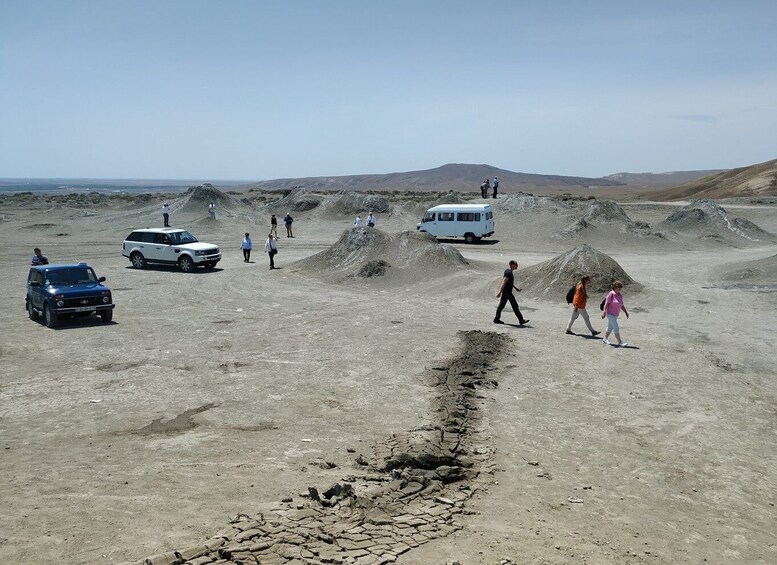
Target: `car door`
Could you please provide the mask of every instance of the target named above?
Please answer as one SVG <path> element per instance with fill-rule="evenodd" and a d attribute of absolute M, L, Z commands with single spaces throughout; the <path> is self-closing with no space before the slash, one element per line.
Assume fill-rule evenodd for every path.
<path fill-rule="evenodd" d="M 178 250 L 172 243 L 172 241 L 169 235 L 164 233 L 156 233 L 154 247 L 156 256 L 158 261 L 166 263 L 176 263 L 178 256 Z"/>
<path fill-rule="evenodd" d="M 35 308 L 42 309 L 43 305 L 43 282 L 44 278 L 42 272 L 36 269 L 31 269 L 28 279 L 28 292 L 29 298 Z"/>

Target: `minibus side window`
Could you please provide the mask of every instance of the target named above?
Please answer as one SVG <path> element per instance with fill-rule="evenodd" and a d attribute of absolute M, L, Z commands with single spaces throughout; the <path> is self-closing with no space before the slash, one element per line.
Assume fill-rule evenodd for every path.
<path fill-rule="evenodd" d="M 454 221 L 454 213 L 452 212 L 440 212 L 438 217 L 438 221 Z"/>
<path fill-rule="evenodd" d="M 435 213 L 433 212 L 426 212 L 422 220 L 422 223 L 427 222 L 434 221 L 435 217 Z"/>

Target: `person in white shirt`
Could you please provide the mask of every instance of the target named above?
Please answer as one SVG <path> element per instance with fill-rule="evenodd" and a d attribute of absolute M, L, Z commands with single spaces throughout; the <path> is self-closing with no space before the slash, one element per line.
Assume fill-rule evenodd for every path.
<path fill-rule="evenodd" d="M 169 211 L 170 213 L 169 205 L 166 201 L 162 206 L 162 213 L 164 221 L 164 227 L 170 227 L 169 224 Z"/>
<path fill-rule="evenodd" d="M 215 203 L 211 203 L 209 206 L 209 212 L 211 219 L 215 220 L 216 218 L 216 207 Z"/>
<path fill-rule="evenodd" d="M 354 224 L 355 227 L 361 227 L 362 225 L 362 220 L 360 216 L 358 215 L 357 214 Z"/>
<path fill-rule="evenodd" d="M 373 213 L 374 212 L 370 211 L 369 214 L 366 219 L 368 227 L 375 227 L 376 223 L 376 218 Z"/>
<path fill-rule="evenodd" d="M 241 248 L 243 252 L 244 262 L 249 263 L 250 261 L 250 256 L 252 248 L 252 240 L 251 240 L 248 232 L 246 232 L 241 244 Z"/>
<path fill-rule="evenodd" d="M 277 252 L 277 244 L 272 233 L 270 233 L 267 240 L 265 244 L 265 251 L 269 256 L 270 266 L 270 270 L 275 269 L 274 261 L 274 257 Z"/>

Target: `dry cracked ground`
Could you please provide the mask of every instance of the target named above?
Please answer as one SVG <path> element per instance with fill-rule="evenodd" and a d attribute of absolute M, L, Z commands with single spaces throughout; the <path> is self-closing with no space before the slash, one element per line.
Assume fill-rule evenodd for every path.
<path fill-rule="evenodd" d="M 244 264 L 238 246 L 246 229 L 259 242 L 267 220 L 261 212 L 183 219 L 192 233 L 221 246 L 226 256 L 215 271 L 184 274 L 169 268 L 133 269 L 121 254 L 121 241 L 131 228 L 158 222 L 157 204 L 107 203 L 74 206 L 37 200 L 26 202 L 0 202 L 2 250 L 0 344 L 0 562 L 14 564 L 443 563 L 772 563 L 777 561 L 775 398 L 777 275 L 762 269 L 777 252 L 774 243 L 734 244 L 715 238 L 676 240 L 617 232 L 558 237 L 586 213 L 584 204 L 548 209 L 500 211 L 496 243 L 469 246 L 453 243 L 468 262 L 451 270 L 420 262 L 394 277 L 390 259 L 385 276 L 336 280 L 298 262 L 335 244 L 353 218 L 298 213 L 294 239 L 281 238 L 277 271 L 269 271 L 262 251 L 254 250 L 254 263 Z M 610 256 L 644 288 L 625 297 L 632 316 L 622 324 L 629 349 L 609 348 L 583 334 L 564 335 L 569 312 L 563 298 L 528 291 L 517 296 L 529 325 L 492 325 L 496 288 L 507 260 L 515 257 L 524 268 L 553 259 L 584 241 Z M 24 285 L 31 249 L 39 244 L 54 261 L 86 260 L 109 280 L 117 304 L 113 322 L 72 321 L 52 330 L 25 318 Z M 725 209 L 777 234 L 777 208 L 736 202 Z M 632 220 L 656 226 L 677 208 L 665 204 L 623 203 Z M 379 217 L 379 228 L 390 234 L 414 228 L 418 212 L 399 209 Z M 591 305 L 593 324 L 602 326 Z"/>

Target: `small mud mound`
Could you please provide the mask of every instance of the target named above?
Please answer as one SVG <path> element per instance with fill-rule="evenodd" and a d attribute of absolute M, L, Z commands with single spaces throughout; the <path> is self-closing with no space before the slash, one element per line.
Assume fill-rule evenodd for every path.
<path fill-rule="evenodd" d="M 717 278 L 724 283 L 734 283 L 748 285 L 777 285 L 777 255 L 752 261 L 727 265 L 718 269 L 716 272 Z"/>
<path fill-rule="evenodd" d="M 268 204 L 267 208 L 274 213 L 279 214 L 284 214 L 288 211 L 304 212 L 315 209 L 321 204 L 324 199 L 323 197 L 302 189 L 293 189 L 281 199 Z"/>
<path fill-rule="evenodd" d="M 658 235 L 651 230 L 649 225 L 643 222 L 633 222 L 618 204 L 611 200 L 594 201 L 586 210 L 582 217 L 559 233 L 559 237 L 570 237 L 579 236 L 582 232 L 595 231 L 603 227 L 610 233 L 615 230 L 624 233 L 629 233 L 640 236 Z"/>
<path fill-rule="evenodd" d="M 184 194 L 173 203 L 171 211 L 173 215 L 178 213 L 193 214 L 204 216 L 208 216 L 208 208 L 210 203 L 215 203 L 217 208 L 217 216 L 223 214 L 228 214 L 233 210 L 241 206 L 228 195 L 227 195 L 217 189 L 210 184 L 207 183 L 202 185 L 189 188 Z"/>
<path fill-rule="evenodd" d="M 321 210 L 326 214 L 330 216 L 349 216 L 359 214 L 364 214 L 372 211 L 378 214 L 385 214 L 390 212 L 391 208 L 389 202 L 385 197 L 348 191 L 349 192 L 341 192 L 325 198 L 321 204 Z"/>
<path fill-rule="evenodd" d="M 361 227 L 346 230 L 337 242 L 328 249 L 310 257 L 297 262 L 291 265 L 313 272 L 320 273 L 324 276 L 342 280 L 351 277 L 370 277 L 404 273 L 423 278 L 455 269 L 468 263 L 456 249 L 451 246 L 440 243 L 430 234 L 409 231 L 396 234 L 388 234 L 375 228 Z"/>
<path fill-rule="evenodd" d="M 703 199 L 694 201 L 687 205 L 677 210 L 659 225 L 661 229 L 706 240 L 718 241 L 735 245 L 740 244 L 772 242 L 777 241 L 777 237 L 747 220 L 739 218 L 731 218 L 722 207 L 712 200 Z"/>
<path fill-rule="evenodd" d="M 517 286 L 522 287 L 526 293 L 562 302 L 569 288 L 578 282 L 583 274 L 589 274 L 593 280 L 587 287 L 589 296 L 609 291 L 611 287 L 611 281 L 617 279 L 622 281 L 626 291 L 639 291 L 643 286 L 632 279 L 614 259 L 586 244 L 583 244 L 555 258 L 521 270 L 516 275 Z"/>
<path fill-rule="evenodd" d="M 561 210 L 565 210 L 569 208 L 569 204 L 554 197 L 538 196 L 519 192 L 505 195 L 497 199 L 484 200 L 484 203 L 490 204 L 498 211 L 512 213 L 518 213 L 544 211 L 557 212 Z"/>

